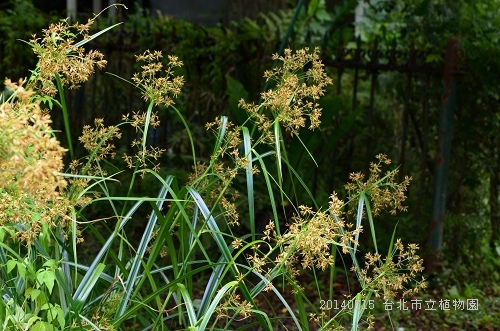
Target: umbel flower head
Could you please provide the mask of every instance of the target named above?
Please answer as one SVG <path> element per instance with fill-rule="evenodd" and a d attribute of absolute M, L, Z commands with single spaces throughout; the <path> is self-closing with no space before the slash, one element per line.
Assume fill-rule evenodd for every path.
<path fill-rule="evenodd" d="M 373 207 L 372 211 L 374 215 L 378 215 L 383 210 L 389 210 L 392 215 L 396 215 L 397 211 L 406 211 L 407 207 L 403 205 L 406 198 L 405 194 L 412 177 L 405 176 L 403 181 L 400 183 L 397 182 L 396 177 L 398 173 L 398 169 L 388 171 L 384 174 L 382 171 L 382 166 L 391 164 L 391 160 L 384 154 L 377 154 L 378 162 L 370 162 L 369 177 L 365 182 L 365 177 L 361 172 L 351 173 L 349 177 L 351 181 L 345 185 L 348 195 L 352 198 L 361 192 L 365 192 L 369 196 Z"/>
<path fill-rule="evenodd" d="M 403 297 L 414 295 L 426 288 L 426 282 L 424 276 L 417 280 L 417 276 L 424 270 L 423 265 L 423 261 L 416 253 L 419 248 L 417 244 L 408 244 L 406 249 L 400 239 L 397 239 L 392 250 L 388 257 L 384 258 L 379 254 L 366 253 L 365 258 L 365 267 L 361 270 L 359 275 L 360 279 L 364 284 L 365 288 L 370 289 L 378 297 L 382 296 L 386 300 L 393 299 L 399 291 L 403 291 L 402 293 Z M 408 287 L 408 285 L 415 285 L 412 287 Z"/>
<path fill-rule="evenodd" d="M 294 134 L 298 134 L 299 130 L 306 126 L 306 118 L 309 118 L 309 129 L 313 130 L 320 125 L 321 109 L 317 101 L 325 92 L 325 88 L 332 83 L 331 79 L 327 76 L 319 56 L 319 48 L 315 48 L 313 52 L 309 52 L 308 47 L 294 52 L 290 49 L 286 49 L 283 56 L 273 55 L 273 60 L 280 60 L 283 64 L 265 72 L 264 76 L 268 82 L 275 83 L 275 87 L 261 94 L 262 101 L 260 106 L 240 100 L 239 106 L 247 111 L 256 122 L 258 127 L 264 134 L 264 141 L 272 142 L 272 135 L 270 129 L 275 120 L 282 124 L 286 130 Z M 272 114 L 273 118 L 269 118 L 265 111 Z M 306 71 L 305 66 L 310 66 Z"/>
<path fill-rule="evenodd" d="M 148 49 L 144 53 L 136 56 L 136 61 L 146 63 L 141 66 L 142 71 L 133 75 L 132 80 L 138 88 L 142 90 L 144 99 L 149 102 L 153 102 L 157 105 L 161 104 L 167 107 L 174 104 L 173 97 L 177 97 L 180 93 L 184 82 L 183 76 L 174 76 L 174 67 L 181 67 L 183 64 L 176 56 L 168 55 L 168 62 L 166 66 L 163 65 L 162 60 L 163 56 L 161 51 L 155 51 L 151 53 Z"/>
<path fill-rule="evenodd" d="M 76 43 L 76 40 L 80 35 L 87 39 L 89 30 L 94 21 L 90 19 L 86 24 L 81 24 L 77 23 L 70 25 L 67 19 L 55 24 L 51 24 L 48 29 L 43 29 L 43 38 L 38 38 L 34 35 L 30 42 L 34 52 L 38 58 L 38 63 L 35 71 L 33 71 L 31 78 L 28 84 L 28 88 L 38 90 L 40 94 L 52 96 L 56 95 L 57 89 L 53 81 L 55 77 L 59 77 L 63 86 L 67 85 L 72 89 L 78 88 L 80 84 L 87 81 L 89 77 L 93 74 L 96 66 L 101 69 L 106 65 L 107 61 L 103 59 L 103 54 L 93 49 L 86 53 L 84 48 Z"/>
<path fill-rule="evenodd" d="M 50 227 L 56 227 L 56 222 L 64 228 L 69 225 L 66 216 L 70 209 L 70 204 L 63 191 L 67 184 L 60 174 L 64 166 L 62 158 L 66 150 L 61 147 L 50 126 L 51 121 L 49 115 L 42 111 L 38 103 L 30 101 L 31 91 L 27 91 L 22 87 L 23 81 L 18 84 L 6 80 L 5 84 L 8 89 L 12 90 L 18 101 L 0 103 L 0 227 L 14 228 L 18 239 L 30 244 L 37 236 L 44 223 Z"/>
<path fill-rule="evenodd" d="M 310 207 L 301 205 L 299 207 L 300 213 L 292 218 L 292 222 L 287 233 L 283 235 L 281 239 L 285 241 L 285 253 L 290 255 L 291 260 L 295 260 L 300 261 L 302 268 L 307 269 L 314 266 L 322 270 L 334 264 L 334 258 L 330 253 L 332 244 L 338 245 L 344 253 L 348 253 L 348 248 L 351 243 L 355 243 L 354 237 L 363 231 L 361 227 L 354 229 L 352 224 L 346 223 L 342 220 L 336 217 L 335 212 L 331 209 L 324 211 L 315 211 Z M 337 197 L 332 195 L 332 201 Z"/>

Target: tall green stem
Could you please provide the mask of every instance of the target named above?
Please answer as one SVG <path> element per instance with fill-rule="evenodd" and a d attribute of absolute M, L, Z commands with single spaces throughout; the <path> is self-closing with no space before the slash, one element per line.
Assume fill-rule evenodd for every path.
<path fill-rule="evenodd" d="M 71 131 L 70 127 L 68 111 L 66 102 L 65 98 L 64 89 L 61 82 L 59 74 L 55 74 L 55 77 L 57 85 L 60 98 L 60 104 L 63 116 L 64 124 L 64 128 L 65 130 L 68 143 L 68 148 L 70 153 L 71 159 L 74 159 L 74 152 L 72 144 Z"/>

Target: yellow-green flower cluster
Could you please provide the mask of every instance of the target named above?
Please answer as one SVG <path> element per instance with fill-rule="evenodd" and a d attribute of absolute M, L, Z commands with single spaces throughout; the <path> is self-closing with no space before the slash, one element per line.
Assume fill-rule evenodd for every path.
<path fill-rule="evenodd" d="M 148 50 L 141 54 L 136 56 L 136 61 L 146 63 L 141 66 L 142 71 L 133 75 L 132 80 L 137 87 L 143 92 L 143 96 L 146 101 L 154 102 L 157 105 L 169 106 L 174 104 L 173 97 L 177 97 L 180 93 L 181 89 L 184 84 L 184 80 L 183 76 L 174 76 L 174 67 L 181 67 L 183 64 L 176 56 L 168 55 L 168 62 L 166 66 L 163 65 L 162 60 L 163 56 L 161 51 L 157 51 L 151 52 Z"/>
<path fill-rule="evenodd" d="M 372 207 L 372 214 L 377 215 L 383 210 L 387 210 L 394 215 L 399 211 L 406 211 L 407 207 L 402 204 L 406 198 L 405 194 L 412 177 L 405 176 L 402 182 L 398 183 L 396 177 L 398 173 L 398 169 L 387 171 L 382 177 L 382 166 L 392 163 L 383 153 L 376 156 L 378 162 L 370 164 L 370 175 L 368 180 L 364 181 L 365 176 L 361 173 L 354 173 L 350 174 L 350 182 L 345 187 L 350 197 L 358 196 L 359 192 L 364 192 L 369 196 Z"/>
<path fill-rule="evenodd" d="M 316 267 L 322 270 L 333 265 L 334 261 L 331 251 L 332 245 L 339 245 L 344 253 L 348 253 L 348 248 L 350 244 L 355 243 L 354 237 L 362 231 L 362 228 L 352 229 L 353 225 L 345 222 L 335 216 L 336 210 L 315 211 L 307 206 L 299 206 L 300 214 L 293 217 L 288 232 L 281 237 L 278 241 L 283 241 L 285 249 L 280 258 L 284 261 L 286 260 L 300 262 L 302 268 L 307 269 L 312 267 Z"/>
<path fill-rule="evenodd" d="M 94 21 L 90 19 L 87 24 L 81 24 L 77 23 L 70 25 L 67 19 L 55 24 L 51 24 L 48 29 L 44 29 L 42 38 L 33 37 L 30 41 L 33 51 L 38 56 L 38 64 L 28 84 L 29 88 L 36 89 L 40 94 L 45 95 L 54 96 L 57 92 L 56 86 L 53 82 L 56 75 L 60 78 L 62 85 L 74 89 L 79 87 L 81 83 L 86 82 L 95 70 L 96 65 L 100 70 L 106 65 L 107 61 L 103 59 L 103 54 L 95 50 L 86 51 L 83 47 L 78 45 L 76 39 L 80 36 L 87 39 L 89 36 L 89 30 Z"/>
<path fill-rule="evenodd" d="M 262 101 L 260 105 L 245 102 L 242 98 L 239 104 L 241 108 L 245 109 L 256 122 L 257 126 L 264 134 L 264 141 L 273 142 L 273 135 L 271 130 L 274 121 L 278 121 L 285 129 L 293 134 L 297 135 L 300 129 L 306 126 L 306 118 L 309 118 L 309 129 L 313 130 L 320 125 L 321 109 L 317 101 L 325 92 L 325 87 L 333 83 L 324 70 L 324 66 L 320 60 L 319 47 L 310 52 L 308 47 L 294 52 L 289 49 L 285 49 L 284 56 L 274 55 L 272 59 L 282 62 L 281 66 L 276 67 L 270 71 L 266 71 L 264 75 L 267 81 L 276 84 L 273 88 L 261 94 Z M 271 112 L 272 118 L 267 114 Z"/>
<path fill-rule="evenodd" d="M 403 297 L 409 296 L 417 293 L 426 287 L 426 283 L 423 277 L 419 280 L 416 279 L 417 275 L 423 271 L 423 261 L 415 252 L 420 248 L 415 244 L 408 244 L 406 249 L 399 238 L 394 245 L 393 251 L 391 252 L 389 257 L 382 259 L 380 254 L 367 253 L 365 257 L 365 268 L 361 269 L 360 279 L 364 285 L 364 288 L 373 291 L 376 297 L 382 297 L 386 300 L 393 299 L 399 291 L 403 291 Z M 406 287 L 415 283 L 415 286 L 408 288 Z"/>

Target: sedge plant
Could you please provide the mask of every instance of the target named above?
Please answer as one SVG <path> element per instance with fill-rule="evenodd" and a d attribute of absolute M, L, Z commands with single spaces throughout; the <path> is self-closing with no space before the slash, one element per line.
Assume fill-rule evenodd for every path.
<path fill-rule="evenodd" d="M 318 208 L 294 204 L 283 189 L 284 172 L 298 176 L 288 163 L 285 134 L 300 140 L 299 129 L 306 127 L 312 130 L 319 127 L 321 112 L 318 101 L 331 83 L 325 72 L 317 49 L 286 50 L 283 56 L 273 57 L 282 64 L 263 74 L 272 87 L 262 94 L 260 105 L 241 100 L 240 107 L 250 115 L 244 125 L 236 126 L 225 116 L 205 125 L 214 135 L 213 152 L 208 160 L 198 160 L 188 122 L 174 104 L 185 80 L 175 72 L 184 63 L 173 55 L 165 57 L 158 51 L 148 51 L 136 56 L 142 70 L 129 79 L 120 78 L 139 89 L 147 105 L 146 111 L 130 111 L 119 124 L 108 125 L 100 118 L 83 128 L 79 140 L 88 154 L 78 160 L 74 154 L 69 112 L 64 96 L 65 88 L 77 88 L 106 63 L 100 51 L 83 49 L 82 45 L 113 27 L 91 35 L 92 18 L 87 24 L 69 24 L 67 19 L 52 25 L 28 43 L 38 58 L 38 64 L 27 81 L 5 83 L 11 94 L 0 106 L 0 281 L 1 286 L 0 323 L 4 330 L 277 330 L 290 323 L 298 330 L 340 330 L 346 323 L 342 316 L 346 315 L 353 330 L 366 321 L 371 325 L 369 301 L 372 296 L 391 298 L 404 288 L 405 295 L 421 290 L 425 283 L 416 280 L 422 269 L 416 245 L 405 246 L 395 238 L 385 259 L 379 252 L 367 253 L 364 267 L 359 259 L 358 242 L 363 220 L 368 220 L 375 244 L 374 218 L 384 209 L 401 211 L 409 179 L 397 184 L 394 170 L 383 173 L 380 167 L 390 162 L 383 154 L 372 165 L 369 178 L 365 180 L 362 174 L 352 174 L 345 203 L 333 192 L 328 206 Z M 184 124 L 192 146 L 192 170 L 187 182 L 159 174 L 163 148 L 147 145 L 148 130 L 160 125 L 158 111 L 160 105 L 175 112 Z M 299 280 L 301 274 L 335 269 L 336 254 L 344 254 L 351 259 L 361 290 L 348 299 L 353 306 L 334 313 L 322 310 Z M 68 150 L 62 147 L 51 125 L 50 113 L 58 109 L 63 112 Z M 124 126 L 137 131 L 137 138 L 129 143 L 134 154 L 117 155 L 116 148 Z M 134 196 L 134 184 L 146 176 L 159 182 L 162 189 L 147 196 Z M 254 193 L 258 190 L 268 195 L 271 220 L 256 219 Z M 112 214 L 96 219 L 87 219 L 89 207 L 107 203 Z M 271 297 L 286 309 L 286 314 L 271 314 L 258 303 Z M 96 253 L 82 258 L 81 248 L 89 237 L 100 244 Z M 279 202 L 293 204 L 294 214 L 284 227 Z M 125 168 L 107 173 L 117 157 L 123 158 Z M 112 195 L 112 185 L 128 185 L 123 196 Z M 236 230 L 244 222 L 251 232 L 240 236 Z M 140 235 L 130 229 L 137 221 L 144 225 Z M 256 231 L 258 222 L 268 223 L 263 233 Z M 328 296 L 331 300 L 335 294 L 330 283 Z M 63 164 L 68 151 L 71 162 Z M 131 180 L 120 180 L 126 172 Z M 207 248 L 207 239 L 214 244 Z M 307 184 L 297 179 L 307 190 Z M 317 278 L 315 288 L 320 290 Z"/>

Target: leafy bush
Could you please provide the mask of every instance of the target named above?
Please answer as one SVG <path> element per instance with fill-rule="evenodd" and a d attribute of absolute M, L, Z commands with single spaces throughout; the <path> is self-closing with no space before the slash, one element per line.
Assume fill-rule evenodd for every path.
<path fill-rule="evenodd" d="M 30 38 L 32 32 L 41 30 L 46 24 L 45 18 L 41 12 L 35 8 L 31 2 L 22 0 L 20 1 L 12 1 L 12 8 L 0 11 L 0 33 L 2 37 L 0 40 L 0 72 L 6 77 L 21 77 L 25 75 L 27 68 L 32 68 L 35 63 L 32 56 L 27 48 L 18 40 L 25 40 Z"/>

